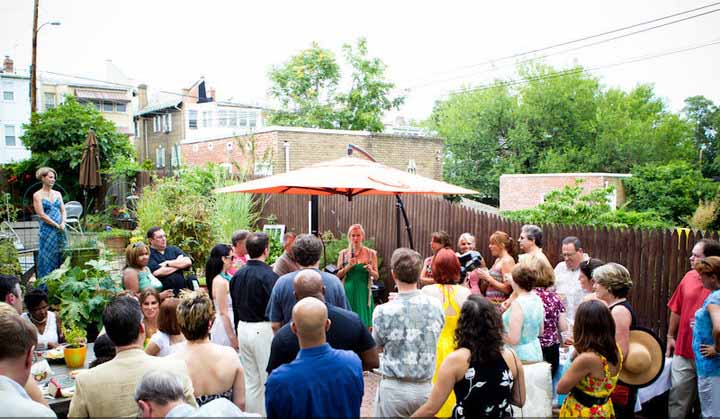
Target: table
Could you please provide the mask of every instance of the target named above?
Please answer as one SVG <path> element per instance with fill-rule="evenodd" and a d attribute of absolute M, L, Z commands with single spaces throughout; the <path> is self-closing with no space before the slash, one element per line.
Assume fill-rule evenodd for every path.
<path fill-rule="evenodd" d="M 49 407 L 54 411 L 59 419 L 66 418 L 68 414 L 71 398 L 63 397 L 48 400 Z M 53 371 L 53 377 L 62 377 L 60 378 L 69 377 L 70 372 L 74 369 L 68 368 L 65 364 L 50 364 Z M 96 358 L 93 350 L 94 344 L 90 342 L 87 346 L 87 353 L 85 361 L 84 368 L 88 368 L 89 364 Z M 66 382 L 68 380 L 61 380 Z M 75 380 L 71 378 L 69 380 Z"/>

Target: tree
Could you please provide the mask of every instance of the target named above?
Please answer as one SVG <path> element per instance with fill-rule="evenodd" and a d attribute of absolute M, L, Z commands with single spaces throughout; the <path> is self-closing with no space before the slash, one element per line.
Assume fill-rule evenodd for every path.
<path fill-rule="evenodd" d="M 482 201 L 493 204 L 498 202 L 500 173 L 588 172 L 630 172 L 635 165 L 650 164 L 664 164 L 674 160 L 693 161 L 692 142 L 692 124 L 668 111 L 663 101 L 655 96 L 652 86 L 640 85 L 628 92 L 604 88 L 594 76 L 589 75 L 580 67 L 559 71 L 543 64 L 532 64 L 518 69 L 523 81 L 511 83 L 500 80 L 488 88 L 472 89 L 453 95 L 437 104 L 427 124 L 444 139 L 446 148 L 445 169 L 446 180 L 480 191 Z"/>
<path fill-rule="evenodd" d="M 100 112 L 92 106 L 78 103 L 74 97 L 66 96 L 64 103 L 43 113 L 33 114 L 31 123 L 24 125 L 24 133 L 21 139 L 24 145 L 31 150 L 34 167 L 49 166 L 58 172 L 58 181 L 72 198 L 80 197 L 79 176 L 78 172 L 88 132 L 92 128 L 96 135 L 100 157 L 100 170 L 107 170 L 119 160 L 134 157 L 134 149 L 126 135 L 119 133 L 113 123 L 103 118 Z"/>
<path fill-rule="evenodd" d="M 678 161 L 663 165 L 648 164 L 636 167 L 632 173 L 632 177 L 624 181 L 627 198 L 627 208 L 640 211 L 654 211 L 665 219 L 670 221 L 677 225 L 686 225 L 701 201 L 706 201 L 715 197 L 718 188 L 715 183 L 702 177 L 700 170 L 689 163 L 682 161 Z"/>
<path fill-rule="evenodd" d="M 367 41 L 361 37 L 354 48 L 347 43 L 343 47 L 346 60 L 352 69 L 352 85 L 346 93 L 336 92 L 341 79 L 340 68 L 332 52 L 314 43 L 311 48 L 300 52 L 282 65 L 273 68 L 269 74 L 271 83 L 270 94 L 278 100 L 282 108 L 270 115 L 270 124 L 293 126 L 377 131 L 384 129 L 381 118 L 385 111 L 399 107 L 404 102 L 404 96 L 391 97 L 390 93 L 395 85 L 385 79 L 385 65 L 379 58 L 368 58 Z"/>
<path fill-rule="evenodd" d="M 693 96 L 685 100 L 686 107 L 682 110 L 686 117 L 694 125 L 694 132 L 693 139 L 697 158 L 700 164 L 703 175 L 707 177 L 720 176 L 720 163 L 718 149 L 720 147 L 718 133 L 720 130 L 720 109 L 710 100 L 702 96 Z"/>

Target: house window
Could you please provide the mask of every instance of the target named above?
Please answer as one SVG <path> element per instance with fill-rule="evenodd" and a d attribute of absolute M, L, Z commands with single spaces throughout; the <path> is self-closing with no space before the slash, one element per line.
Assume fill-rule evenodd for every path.
<path fill-rule="evenodd" d="M 6 101 L 14 101 L 14 92 L 12 91 L 3 91 L 3 100 Z"/>
<path fill-rule="evenodd" d="M 222 127 L 226 127 L 228 124 L 228 118 L 227 111 L 225 110 L 220 110 L 219 113 L 219 126 Z"/>
<path fill-rule="evenodd" d="M 416 174 L 417 170 L 416 165 L 416 163 L 414 159 L 410 159 L 408 162 L 407 168 L 407 172 L 412 174 Z"/>
<path fill-rule="evenodd" d="M 102 102 L 93 102 L 92 105 L 96 107 L 94 108 L 102 112 Z"/>
<path fill-rule="evenodd" d="M 188 118 L 189 128 L 193 129 L 197 129 L 198 126 L 197 121 L 197 115 L 198 117 L 197 111 L 193 110 L 189 110 L 188 113 Z"/>
<path fill-rule="evenodd" d="M 254 166 L 254 175 L 257 176 L 271 176 L 272 174 L 272 162 L 262 161 L 260 162 L 256 162 Z"/>
<path fill-rule="evenodd" d="M 8 146 L 16 146 L 16 142 L 15 127 L 11 125 L 5 125 L 5 145 Z"/>
<path fill-rule="evenodd" d="M 165 114 L 164 117 L 165 117 L 165 121 L 164 128 L 165 132 L 171 132 L 172 130 L 172 114 Z"/>
<path fill-rule="evenodd" d="M 203 126 L 206 127 L 211 127 L 212 116 L 212 112 L 210 111 L 203 111 Z"/>
<path fill-rule="evenodd" d="M 111 102 L 102 102 L 102 111 L 105 112 L 113 112 L 113 103 Z"/>
<path fill-rule="evenodd" d="M 159 116 L 155 116 L 154 118 L 153 116 L 153 132 L 155 132 L 155 133 L 159 131 Z"/>
<path fill-rule="evenodd" d="M 227 124 L 231 127 L 235 127 L 238 126 L 238 115 L 236 111 L 228 111 L 229 117 L 229 124 Z"/>
<path fill-rule="evenodd" d="M 256 112 L 248 112 L 247 116 L 248 122 L 248 126 L 250 130 L 254 130 L 256 126 L 256 122 L 257 114 Z"/>
<path fill-rule="evenodd" d="M 48 110 L 53 108 L 56 106 L 55 101 L 55 95 L 52 93 L 45 93 L 44 98 L 45 96 L 45 110 Z"/>
<path fill-rule="evenodd" d="M 116 103 L 116 112 L 120 112 L 122 113 L 126 112 L 127 108 L 126 104 L 124 103 Z"/>

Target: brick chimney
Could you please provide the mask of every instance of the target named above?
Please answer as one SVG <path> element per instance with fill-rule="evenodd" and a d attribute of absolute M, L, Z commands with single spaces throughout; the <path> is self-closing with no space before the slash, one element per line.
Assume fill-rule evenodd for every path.
<path fill-rule="evenodd" d="M 208 90 L 208 97 L 209 101 L 216 101 L 216 91 L 214 87 L 210 87 Z"/>
<path fill-rule="evenodd" d="M 147 90 L 147 85 L 143 84 L 139 84 L 137 88 L 138 106 L 138 110 L 140 110 L 144 108 L 148 105 Z"/>
<path fill-rule="evenodd" d="M 3 64 L 3 72 L 6 73 L 13 74 L 14 72 L 14 63 L 12 59 L 8 56 L 6 54 Z"/>

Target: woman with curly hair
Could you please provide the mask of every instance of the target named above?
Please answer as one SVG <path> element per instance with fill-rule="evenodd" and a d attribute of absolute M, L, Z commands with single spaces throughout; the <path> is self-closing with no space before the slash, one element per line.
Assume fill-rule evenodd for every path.
<path fill-rule="evenodd" d="M 512 417 L 511 403 L 521 407 L 524 403 L 524 376 L 523 367 L 512 350 L 504 346 L 502 334 L 503 326 L 496 307 L 480 295 L 471 295 L 463 305 L 455 334 L 457 349 L 446 357 L 441 366 L 437 380 L 426 403 L 413 414 L 414 417 L 430 417 L 436 414 L 453 389 L 458 399 L 452 413 L 452 418 L 477 417 L 499 418 Z"/>

